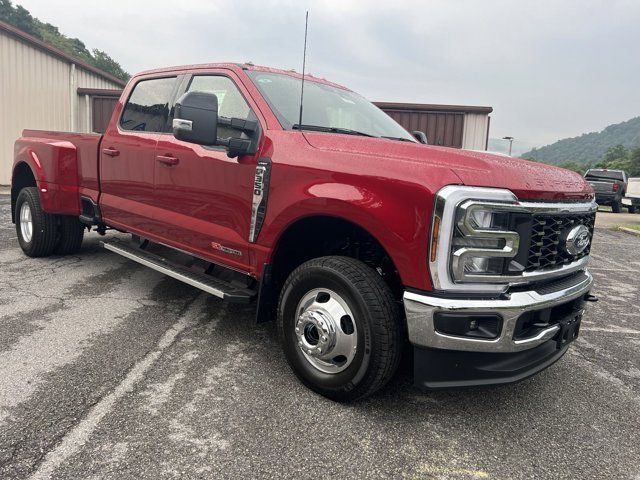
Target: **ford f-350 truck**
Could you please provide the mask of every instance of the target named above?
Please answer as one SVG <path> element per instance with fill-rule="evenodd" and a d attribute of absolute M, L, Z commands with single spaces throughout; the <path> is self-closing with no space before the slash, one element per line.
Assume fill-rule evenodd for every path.
<path fill-rule="evenodd" d="M 255 302 L 257 322 L 276 318 L 282 347 L 292 370 L 307 387 L 340 402 L 366 397 L 382 387 L 393 376 L 403 353 L 412 354 L 415 384 L 426 389 L 514 382 L 535 374 L 558 360 L 577 336 L 586 301 L 591 300 L 592 277 L 587 269 L 596 209 L 593 190 L 580 175 L 552 166 L 482 153 L 423 145 L 367 100 L 346 88 L 308 75 L 304 89 L 304 109 L 300 114 L 300 74 L 246 64 L 209 64 L 148 71 L 134 76 L 125 88 L 104 135 L 25 130 L 15 145 L 11 203 L 19 244 L 29 257 L 77 253 L 87 229 L 103 235 L 111 228 L 132 236 L 105 235 L 104 248 L 231 302 Z"/>

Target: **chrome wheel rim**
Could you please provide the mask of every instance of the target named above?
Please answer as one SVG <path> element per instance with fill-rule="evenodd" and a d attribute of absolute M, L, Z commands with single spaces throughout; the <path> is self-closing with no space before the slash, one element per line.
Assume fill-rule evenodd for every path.
<path fill-rule="evenodd" d="M 315 368 L 325 373 L 334 374 L 341 372 L 350 366 L 357 351 L 358 333 L 354 317 L 346 301 L 339 295 L 329 289 L 314 289 L 305 294 L 300 301 L 296 311 L 297 317 L 295 325 L 295 333 L 298 347 L 307 361 Z"/>
<path fill-rule="evenodd" d="M 24 241 L 28 243 L 31 242 L 33 233 L 33 226 L 32 215 L 31 210 L 29 204 L 26 202 L 22 204 L 19 217 L 20 221 L 20 227 L 21 235 Z"/>

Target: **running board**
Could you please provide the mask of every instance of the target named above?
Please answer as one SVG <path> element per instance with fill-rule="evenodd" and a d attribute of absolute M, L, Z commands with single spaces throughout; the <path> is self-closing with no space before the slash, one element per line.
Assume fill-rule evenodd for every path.
<path fill-rule="evenodd" d="M 251 289 L 237 286 L 207 274 L 195 272 L 187 267 L 174 263 L 158 255 L 131 246 L 126 243 L 116 240 L 109 240 L 100 242 L 104 248 L 180 281 L 227 301 L 234 303 L 250 303 L 257 292 Z"/>

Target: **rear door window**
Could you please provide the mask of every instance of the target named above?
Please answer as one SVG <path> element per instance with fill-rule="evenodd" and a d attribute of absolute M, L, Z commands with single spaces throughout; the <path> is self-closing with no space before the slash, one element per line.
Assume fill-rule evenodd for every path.
<path fill-rule="evenodd" d="M 170 104 L 176 83 L 176 77 L 168 77 L 145 80 L 138 82 L 134 88 L 123 110 L 120 121 L 120 127 L 124 130 L 147 132 L 162 132 L 166 131 L 167 122 L 170 111 Z"/>

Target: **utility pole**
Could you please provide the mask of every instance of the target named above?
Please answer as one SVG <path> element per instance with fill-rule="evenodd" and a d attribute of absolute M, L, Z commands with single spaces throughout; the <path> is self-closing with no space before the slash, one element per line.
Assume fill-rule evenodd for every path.
<path fill-rule="evenodd" d="M 510 136 L 506 136 L 502 138 L 509 141 L 509 156 L 511 156 L 512 152 L 512 147 L 514 139 L 515 138 Z"/>
<path fill-rule="evenodd" d="M 503 140 L 509 140 L 509 156 L 511 156 L 511 149 L 513 146 L 513 137 L 502 137 Z"/>

